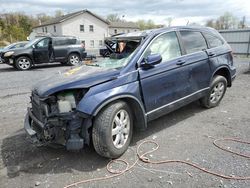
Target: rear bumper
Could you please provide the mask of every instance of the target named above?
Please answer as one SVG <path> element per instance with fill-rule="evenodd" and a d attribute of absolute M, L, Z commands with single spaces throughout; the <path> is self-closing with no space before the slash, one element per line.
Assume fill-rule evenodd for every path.
<path fill-rule="evenodd" d="M 235 80 L 236 76 L 236 68 L 234 66 L 233 69 L 232 67 L 230 71 L 231 75 L 231 82 L 233 82 Z"/>

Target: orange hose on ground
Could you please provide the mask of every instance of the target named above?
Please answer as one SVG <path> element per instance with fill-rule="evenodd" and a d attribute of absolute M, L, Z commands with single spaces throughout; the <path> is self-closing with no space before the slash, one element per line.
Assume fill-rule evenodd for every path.
<path fill-rule="evenodd" d="M 136 151 L 137 159 L 130 167 L 128 162 L 122 159 L 111 160 L 107 165 L 107 171 L 113 175 L 103 177 L 88 179 L 76 182 L 66 186 L 63 188 L 69 188 L 81 184 L 94 181 L 98 181 L 110 179 L 121 175 L 132 169 L 138 162 L 139 161 L 141 161 L 145 163 L 156 164 L 178 163 L 184 164 L 192 167 L 202 171 L 205 173 L 219 177 L 224 179 L 237 180 L 250 180 L 250 176 L 243 177 L 239 176 L 232 176 L 226 175 L 209 170 L 200 166 L 199 165 L 192 162 L 188 162 L 183 160 L 167 160 L 155 161 L 151 160 L 146 156 L 156 151 L 159 147 L 158 143 L 152 140 L 146 140 L 139 144 Z M 244 141 L 238 139 L 232 138 L 224 138 L 220 139 L 216 139 L 212 142 L 216 147 L 224 151 L 249 159 L 250 157 L 249 155 L 239 153 L 225 148 L 219 145 L 217 142 L 222 141 L 231 141 L 246 144 L 250 144 L 250 142 Z M 140 155 L 140 150 L 143 144 L 148 144 L 149 143 L 156 145 L 153 149 L 145 152 Z M 115 163 L 121 163 L 125 164 L 126 168 L 123 170 L 116 170 L 112 169 L 112 164 L 114 164 Z"/>

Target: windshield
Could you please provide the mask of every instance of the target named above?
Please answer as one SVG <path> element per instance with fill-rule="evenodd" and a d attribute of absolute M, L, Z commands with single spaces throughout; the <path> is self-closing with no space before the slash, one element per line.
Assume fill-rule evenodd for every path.
<path fill-rule="evenodd" d="M 42 38 L 36 38 L 27 43 L 24 47 L 25 48 L 31 47 L 33 45 Z"/>
<path fill-rule="evenodd" d="M 94 61 L 88 61 L 87 60 L 86 65 L 91 66 L 96 66 L 106 68 L 113 68 L 118 69 L 123 67 L 127 65 L 133 56 L 136 50 L 140 43 L 140 40 L 124 40 L 120 41 L 105 41 L 107 49 L 106 48 L 106 52 L 109 52 L 109 58 L 101 58 L 93 62 Z"/>
<path fill-rule="evenodd" d="M 120 59 L 113 59 L 112 57 L 108 58 L 106 58 L 100 59 L 94 62 L 88 63 L 85 64 L 88 66 L 94 66 L 113 69 L 118 69 L 123 67 L 127 65 L 131 59 L 135 52 L 134 52 L 132 53 L 127 57 Z"/>
<path fill-rule="evenodd" d="M 14 45 L 16 44 L 11 44 L 9 45 L 4 47 L 4 49 L 9 49 L 10 48 Z"/>

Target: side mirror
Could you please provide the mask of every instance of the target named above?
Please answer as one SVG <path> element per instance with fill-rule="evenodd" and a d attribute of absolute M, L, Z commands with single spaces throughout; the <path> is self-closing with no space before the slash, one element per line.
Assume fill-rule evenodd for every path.
<path fill-rule="evenodd" d="M 32 45 L 32 48 L 35 49 L 35 45 Z"/>
<path fill-rule="evenodd" d="M 147 57 L 145 58 L 144 59 L 141 63 L 141 67 L 146 68 L 151 68 L 155 66 L 153 65 L 159 64 L 162 60 L 162 56 L 159 54 L 152 54 Z"/>

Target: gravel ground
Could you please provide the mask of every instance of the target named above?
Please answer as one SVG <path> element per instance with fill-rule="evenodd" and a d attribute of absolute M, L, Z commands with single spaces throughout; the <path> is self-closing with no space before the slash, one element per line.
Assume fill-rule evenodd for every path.
<path fill-rule="evenodd" d="M 21 188 L 41 187 L 42 188 L 59 188 L 79 180 L 109 175 L 106 171 L 106 167 L 108 160 L 98 156 L 92 148 L 86 148 L 82 151 L 73 153 L 60 149 L 54 149 L 45 147 L 39 148 L 35 147 L 27 141 L 23 128 L 23 122 L 27 106 L 29 106 L 29 96 L 32 85 L 41 79 L 47 76 L 52 75 L 60 70 L 64 70 L 70 68 L 59 65 L 52 65 L 41 66 L 25 72 L 16 71 L 12 68 L 6 65 L 0 64 L 0 121 L 0 187 Z M 236 64 L 238 73 L 237 77 L 233 84 L 233 87 L 228 89 L 226 94 L 219 107 L 208 110 L 201 108 L 197 102 L 191 104 L 154 121 L 149 124 L 147 131 L 134 133 L 134 137 L 129 149 L 122 157 L 132 164 L 135 158 L 135 150 L 139 143 L 144 140 L 153 139 L 160 144 L 159 150 L 150 156 L 155 160 L 172 159 L 178 159 L 192 161 L 208 169 L 228 175 L 250 176 L 250 160 L 224 152 L 213 146 L 211 137 L 217 138 L 228 137 L 236 137 L 249 141 L 250 129 L 250 71 L 245 59 L 238 59 Z M 200 171 L 181 164 L 152 165 L 139 163 L 134 169 L 119 177 L 101 182 L 93 182 L 81 185 L 78 187 L 142 187 L 223 187 L 227 188 L 232 187 L 250 187 L 250 181 L 239 181 L 227 180 L 206 174 Z M 250 154 L 250 149 L 248 145 L 229 143 L 224 143 L 226 147 L 248 154 Z M 147 145 L 144 149 L 150 149 L 151 145 Z"/>

